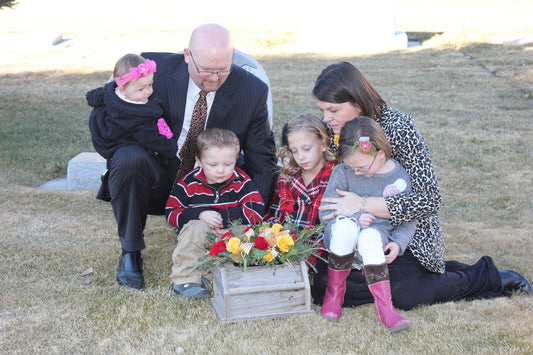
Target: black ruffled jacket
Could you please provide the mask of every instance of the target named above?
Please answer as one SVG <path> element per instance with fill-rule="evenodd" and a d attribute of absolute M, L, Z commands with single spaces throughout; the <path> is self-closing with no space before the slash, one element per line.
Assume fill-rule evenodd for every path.
<path fill-rule="evenodd" d="M 89 122 L 93 145 L 97 152 L 105 158 L 110 159 L 118 148 L 128 145 L 140 145 L 159 158 L 175 158 L 177 150 L 176 135 L 169 139 L 159 133 L 157 122 L 164 110 L 160 107 L 160 99 L 153 95 L 146 104 L 134 104 L 126 102 L 118 97 L 115 93 L 116 84 L 111 82 L 102 87 L 89 91 L 86 96 L 87 102 L 93 109 L 90 115 Z"/>

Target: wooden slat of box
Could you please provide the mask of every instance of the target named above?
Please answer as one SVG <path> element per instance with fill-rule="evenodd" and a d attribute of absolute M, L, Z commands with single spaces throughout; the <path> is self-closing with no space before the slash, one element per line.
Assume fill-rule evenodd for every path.
<path fill-rule="evenodd" d="M 213 283 L 214 296 L 211 300 L 212 305 L 221 321 L 226 323 L 250 319 L 265 318 L 277 318 L 295 315 L 314 314 L 311 305 L 309 280 L 305 261 L 292 266 L 286 265 L 279 265 L 272 267 L 248 267 L 246 271 L 229 263 L 216 268 Z"/>

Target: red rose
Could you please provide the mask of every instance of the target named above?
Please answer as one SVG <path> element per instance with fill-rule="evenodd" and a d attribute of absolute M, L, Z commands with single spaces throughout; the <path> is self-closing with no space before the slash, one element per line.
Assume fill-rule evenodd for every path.
<path fill-rule="evenodd" d="M 254 241 L 255 247 L 260 250 L 266 250 L 269 248 L 269 244 L 265 238 L 261 237 L 257 237 Z"/>
<path fill-rule="evenodd" d="M 227 241 L 233 237 L 233 233 L 231 230 L 227 232 L 222 236 L 221 240 L 222 239 L 223 241 Z"/>
<path fill-rule="evenodd" d="M 210 256 L 216 257 L 220 253 L 226 252 L 227 251 L 225 242 L 223 241 L 218 241 L 213 244 L 210 250 Z"/>
<path fill-rule="evenodd" d="M 297 233 L 294 231 L 289 234 L 292 236 L 293 240 L 294 240 L 296 241 L 298 237 Z"/>

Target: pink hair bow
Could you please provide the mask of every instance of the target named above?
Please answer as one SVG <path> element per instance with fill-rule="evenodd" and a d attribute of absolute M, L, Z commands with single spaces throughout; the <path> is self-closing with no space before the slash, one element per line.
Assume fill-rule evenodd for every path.
<path fill-rule="evenodd" d="M 142 76 L 146 76 L 151 73 L 156 73 L 156 65 L 155 61 L 146 58 L 146 62 L 140 64 L 136 67 L 131 67 L 130 72 L 123 75 L 119 77 L 115 78 L 115 83 L 116 82 L 118 86 L 123 86 L 133 79 L 138 80 Z"/>

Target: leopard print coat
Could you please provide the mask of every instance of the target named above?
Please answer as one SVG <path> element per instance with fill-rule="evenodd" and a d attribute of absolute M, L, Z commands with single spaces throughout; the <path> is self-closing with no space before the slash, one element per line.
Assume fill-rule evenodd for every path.
<path fill-rule="evenodd" d="M 433 272 L 444 273 L 445 269 L 444 258 L 445 246 L 444 239 L 438 216 L 441 200 L 440 192 L 428 149 L 411 116 L 384 105 L 381 108 L 381 118 L 372 117 L 379 123 L 392 147 L 392 157 L 404 167 L 412 181 L 412 192 L 408 194 L 403 194 L 387 197 L 385 201 L 391 216 L 391 224 L 395 226 L 414 220 L 418 221 L 415 235 L 409 247 L 413 254 L 426 269 Z"/>

